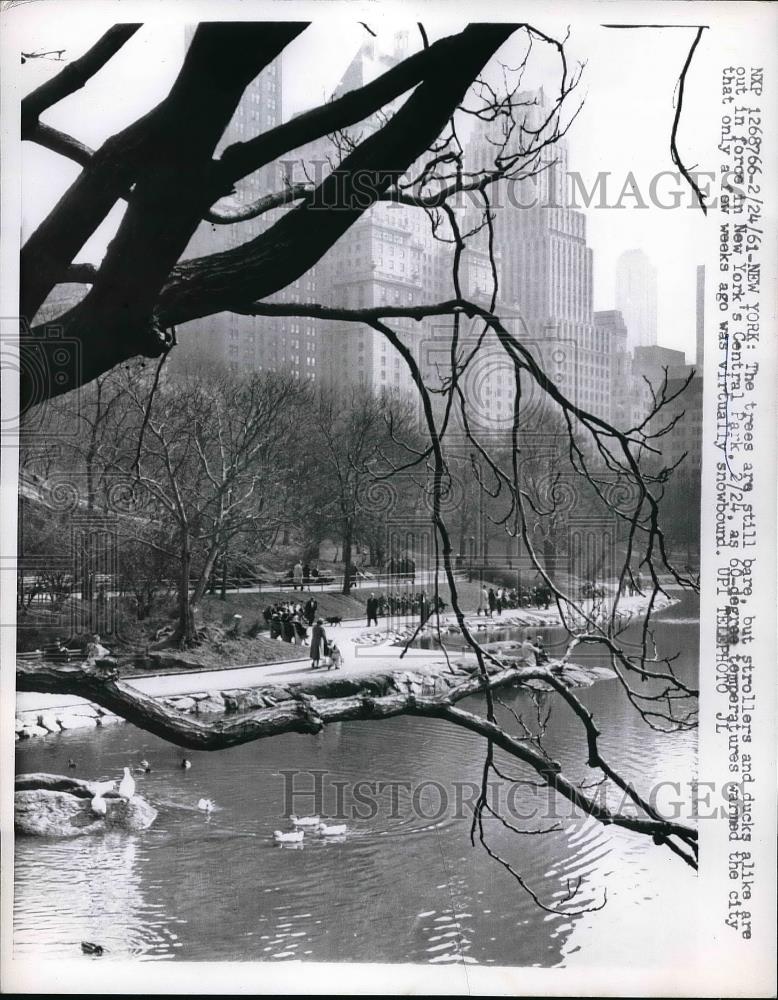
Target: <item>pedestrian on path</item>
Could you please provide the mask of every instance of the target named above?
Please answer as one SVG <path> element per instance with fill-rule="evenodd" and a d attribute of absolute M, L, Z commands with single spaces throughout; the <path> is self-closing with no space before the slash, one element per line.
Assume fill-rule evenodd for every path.
<path fill-rule="evenodd" d="M 424 625 L 430 616 L 429 604 L 425 592 L 421 591 L 419 598 L 419 612 L 421 625 Z"/>
<path fill-rule="evenodd" d="M 310 597 L 306 602 L 304 606 L 304 616 L 309 626 L 312 625 L 316 617 L 316 613 L 318 606 L 318 602 L 314 597 Z"/>
<path fill-rule="evenodd" d="M 303 568 L 302 564 L 298 559 L 293 568 L 293 589 L 296 590 L 298 589 L 303 590 Z"/>
<path fill-rule="evenodd" d="M 493 588 L 489 588 L 487 595 L 488 606 L 489 610 L 489 617 L 491 618 L 493 614 L 497 607 L 497 598 L 495 592 Z"/>
<path fill-rule="evenodd" d="M 371 593 L 366 603 L 367 623 L 368 628 L 373 622 L 377 627 L 378 601 L 373 593 Z"/>
<path fill-rule="evenodd" d="M 324 627 L 323 619 L 319 618 L 313 627 L 311 635 L 310 653 L 311 657 L 311 669 L 318 669 L 320 658 L 327 655 L 327 639 Z"/>

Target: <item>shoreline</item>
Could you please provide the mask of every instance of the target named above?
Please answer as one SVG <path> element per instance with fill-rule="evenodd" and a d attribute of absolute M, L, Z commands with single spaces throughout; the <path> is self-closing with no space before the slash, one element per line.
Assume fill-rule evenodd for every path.
<path fill-rule="evenodd" d="M 335 626 L 325 626 L 329 641 L 337 643 L 344 661 L 340 670 L 312 670 L 305 645 L 300 647 L 301 657 L 253 664 L 185 667 L 186 659 L 181 656 L 182 670 L 155 673 L 150 671 L 124 675 L 124 679 L 148 695 L 161 698 L 168 707 L 195 714 L 209 714 L 263 706 L 303 692 L 315 695 L 329 688 L 392 677 L 416 685 L 451 675 L 452 663 L 464 668 L 476 662 L 474 653 L 461 648 L 448 647 L 448 657 L 439 649 L 403 648 L 402 644 L 417 629 L 419 620 L 406 615 L 368 628 L 361 619 L 346 620 Z M 93 728 L 125 722 L 122 718 L 78 697 L 28 693 L 17 694 L 15 729 L 16 740 L 54 735 L 80 728 Z M 556 609 L 513 608 L 493 617 L 465 615 L 465 624 L 477 636 L 486 631 L 562 627 Z M 569 663 L 570 681 L 577 686 L 587 682 L 587 672 L 596 671 L 590 683 L 606 678 L 599 668 L 586 668 Z M 454 614 L 448 613 L 418 632 L 421 638 L 455 628 Z M 618 617 L 623 622 L 644 611 L 647 602 L 641 598 L 625 598 Z M 659 611 L 679 602 L 675 599 L 662 598 L 654 608 Z M 500 639 L 482 643 L 498 652 Z"/>

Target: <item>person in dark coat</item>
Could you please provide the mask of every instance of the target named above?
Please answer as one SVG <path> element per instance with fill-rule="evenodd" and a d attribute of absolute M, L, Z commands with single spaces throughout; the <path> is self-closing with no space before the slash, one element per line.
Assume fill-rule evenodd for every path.
<path fill-rule="evenodd" d="M 290 616 L 287 614 L 281 619 L 281 632 L 283 640 L 288 643 L 292 643 L 294 636 L 294 630 Z"/>
<path fill-rule="evenodd" d="M 304 611 L 305 618 L 308 624 L 312 625 L 315 619 L 318 606 L 318 603 L 315 598 L 311 597 L 305 602 Z"/>
<path fill-rule="evenodd" d="M 306 643 L 308 636 L 307 630 L 298 615 L 294 615 L 291 622 L 296 644 L 302 645 Z"/>
<path fill-rule="evenodd" d="M 326 634 L 323 623 L 323 619 L 319 618 L 314 625 L 311 634 L 310 650 L 311 660 L 311 669 L 316 669 L 319 665 L 319 661 L 322 656 L 327 655 L 327 641 Z"/>
<path fill-rule="evenodd" d="M 497 598 L 495 592 L 493 588 L 488 588 L 488 604 L 490 617 L 492 616 L 497 607 Z"/>
<path fill-rule="evenodd" d="M 538 634 L 535 639 L 536 655 L 536 663 L 540 666 L 549 662 L 549 658 L 544 646 L 543 638 L 541 634 Z"/>
<path fill-rule="evenodd" d="M 368 628 L 373 622 L 377 627 L 378 601 L 372 592 L 366 602 L 367 624 Z"/>

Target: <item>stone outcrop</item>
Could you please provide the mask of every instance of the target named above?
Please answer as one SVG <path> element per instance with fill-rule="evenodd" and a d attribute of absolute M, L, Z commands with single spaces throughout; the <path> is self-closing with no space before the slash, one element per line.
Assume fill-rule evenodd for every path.
<path fill-rule="evenodd" d="M 69 730 L 87 728 L 95 728 L 98 724 L 95 716 L 85 715 L 74 713 L 62 716 L 59 723 L 62 730 Z"/>
<path fill-rule="evenodd" d="M 106 814 L 100 817 L 93 812 L 91 803 L 95 790 L 93 783 L 58 775 L 40 774 L 19 775 L 16 780 L 14 800 L 14 819 L 16 832 L 21 835 L 55 837 L 74 837 L 116 829 L 135 832 L 147 829 L 156 820 L 157 810 L 137 794 L 128 801 L 111 792 L 105 794 Z"/>
<path fill-rule="evenodd" d="M 124 722 L 124 719 L 100 707 L 86 702 L 41 712 L 37 711 L 22 713 L 15 721 L 15 736 L 17 740 L 58 734 L 64 731 L 80 729 L 90 729 Z"/>

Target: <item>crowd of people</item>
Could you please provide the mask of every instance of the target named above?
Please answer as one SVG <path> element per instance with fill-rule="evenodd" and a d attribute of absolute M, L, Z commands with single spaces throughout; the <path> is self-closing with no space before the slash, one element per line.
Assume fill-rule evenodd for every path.
<path fill-rule="evenodd" d="M 320 573 L 317 566 L 311 566 L 308 562 L 304 563 L 298 560 L 287 574 L 287 579 L 292 578 L 293 590 L 298 590 L 303 591 L 306 585 L 310 586 L 310 583 L 318 581 Z"/>
<path fill-rule="evenodd" d="M 269 630 L 271 638 L 278 639 L 300 645 L 308 643 L 308 628 L 314 624 L 318 607 L 318 601 L 311 595 L 304 603 L 299 601 L 277 602 L 264 608 L 262 616 Z"/>
<path fill-rule="evenodd" d="M 430 615 L 436 612 L 442 613 L 448 605 L 439 597 L 429 596 L 423 591 L 415 593 L 404 591 L 391 591 L 385 594 L 381 593 L 377 596 L 372 592 L 366 603 L 367 625 L 376 624 L 378 617 L 389 616 L 418 616 L 425 622 Z"/>
<path fill-rule="evenodd" d="M 500 615 L 503 610 L 532 607 L 548 609 L 552 598 L 551 590 L 546 586 L 538 585 L 530 588 L 510 589 L 503 587 L 494 588 L 485 586 L 481 588 L 479 606 L 477 610 L 478 615 L 483 614 L 491 618 L 494 614 Z"/>

